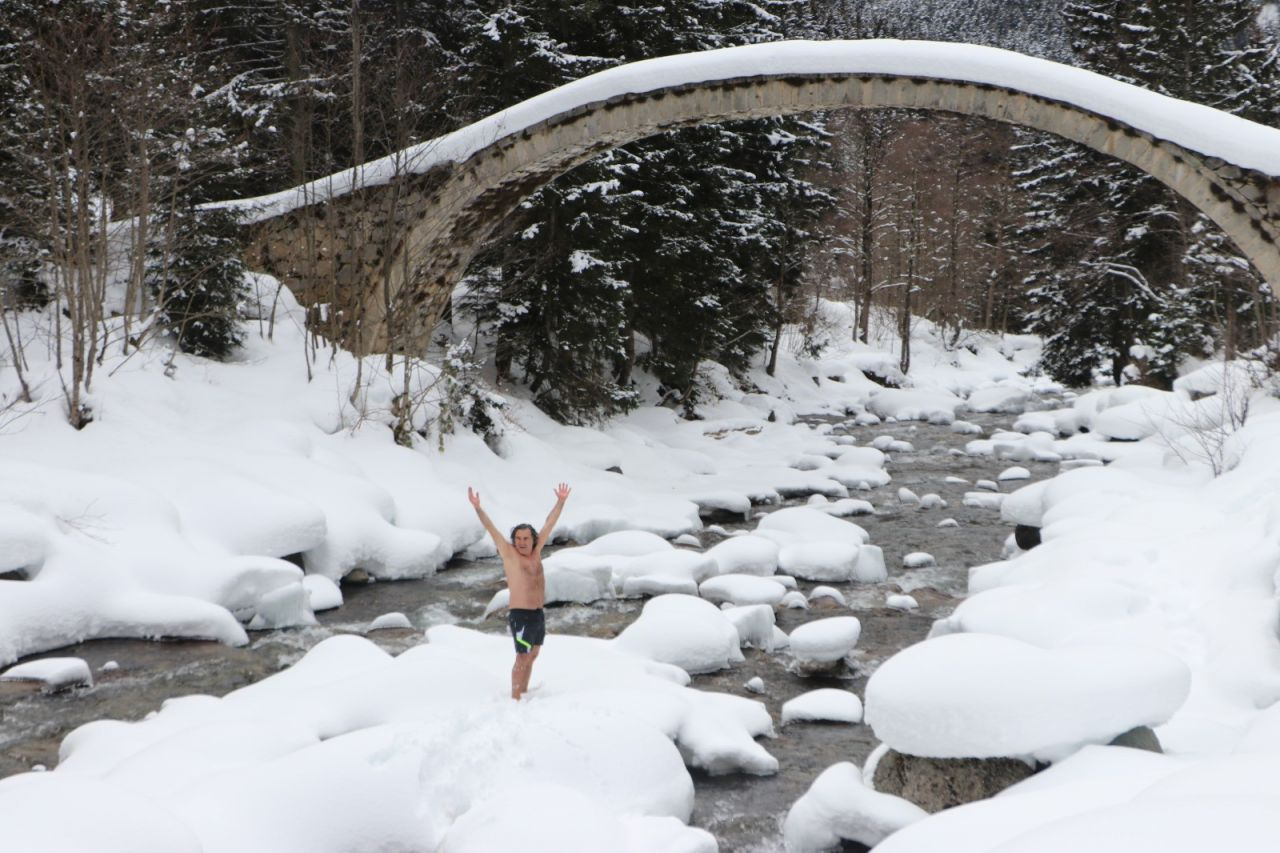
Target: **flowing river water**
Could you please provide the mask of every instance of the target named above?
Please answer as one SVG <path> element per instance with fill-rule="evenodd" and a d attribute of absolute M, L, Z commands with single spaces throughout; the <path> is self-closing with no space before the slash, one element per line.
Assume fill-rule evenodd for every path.
<path fill-rule="evenodd" d="M 863 696 L 867 678 L 889 655 L 924 638 L 934 620 L 949 615 L 965 592 L 969 567 L 1000 559 L 1004 541 L 1012 531 L 995 510 L 962 505 L 963 496 L 978 479 L 993 479 L 1011 463 L 987 457 L 950 454 L 971 439 L 942 426 L 904 422 L 849 429 L 861 445 L 884 433 L 911 442 L 914 453 L 893 453 L 887 467 L 893 478 L 887 486 L 854 495 L 872 501 L 876 515 L 853 518 L 883 550 L 890 577 L 881 584 L 833 584 L 846 595 L 847 608 L 819 598 L 808 610 L 777 609 L 778 624 L 786 632 L 811 619 L 852 614 L 861 620 L 862 634 L 848 668 L 835 677 L 800 677 L 787 670 L 788 654 L 744 649 L 746 661 L 728 670 L 693 678 L 693 687 L 759 698 L 779 721 L 783 702 L 818 687 L 842 687 Z M 54 768 L 61 739 L 78 725 L 97 719 L 139 720 L 167 699 L 192 694 L 222 695 L 288 667 L 320 640 L 338 633 L 363 633 L 375 616 L 394 611 L 406 613 L 415 629 L 377 631 L 368 637 L 393 654 L 418 643 L 425 627 L 451 622 L 495 633 L 506 630 L 501 617 L 480 620 L 486 603 L 503 584 L 501 568 L 495 561 L 457 562 L 426 580 L 343 585 L 344 606 L 318 615 L 319 626 L 252 633 L 250 645 L 239 649 L 205 642 L 90 641 L 32 657 L 73 656 L 84 658 L 94 673 L 95 686 L 47 694 L 28 684 L 0 682 L 0 778 L 41 766 Z M 769 777 L 693 773 L 697 795 L 692 823 L 714 833 L 723 851 L 781 851 L 781 825 L 788 809 L 823 769 L 840 760 L 862 764 L 877 742 L 867 725 L 791 723 L 763 744 L 780 761 L 779 773 Z M 548 632 L 612 638 L 638 615 L 643 601 L 613 600 L 586 605 L 552 605 L 548 612 Z M 897 501 L 898 488 L 905 486 L 918 494 L 937 493 L 948 503 L 945 508 L 926 510 Z M 900 591 L 913 595 L 921 606 L 913 612 L 885 608 L 885 595 Z M 918 550 L 934 555 L 936 567 L 904 570 L 902 557 Z M 1056 464 L 1021 463 L 1036 481 L 1058 473 Z M 971 417 L 989 431 L 1007 424 L 1009 416 Z M 764 679 L 765 693 L 754 696 L 742 687 L 754 675 Z M 754 527 L 754 521 L 719 521 L 728 530 Z M 723 536 L 705 530 L 698 536 L 706 548 Z M 954 518 L 959 526 L 938 528 L 943 518 Z M 804 503 L 808 496 L 793 496 L 785 505 Z M 798 587 L 806 593 L 818 584 L 801 581 Z M 944 482 L 947 477 L 964 478 L 970 485 Z M 1004 484 L 1006 492 L 1024 483 Z"/>

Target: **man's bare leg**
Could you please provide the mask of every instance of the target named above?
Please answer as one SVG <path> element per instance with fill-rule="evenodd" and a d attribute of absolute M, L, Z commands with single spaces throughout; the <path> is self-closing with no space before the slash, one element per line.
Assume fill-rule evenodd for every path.
<path fill-rule="evenodd" d="M 517 654 L 512 671 L 512 698 L 518 700 L 523 694 L 527 692 L 533 665 L 540 651 L 541 646 L 533 646 L 530 652 L 523 654 Z"/>

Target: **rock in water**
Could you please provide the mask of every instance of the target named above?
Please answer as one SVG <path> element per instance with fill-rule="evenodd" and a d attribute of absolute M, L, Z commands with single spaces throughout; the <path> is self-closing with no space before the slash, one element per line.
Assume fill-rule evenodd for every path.
<path fill-rule="evenodd" d="M 930 813 L 991 797 L 1008 787 L 1034 774 L 1039 769 L 1015 758 L 949 759 L 918 757 L 889 750 L 877 764 L 873 779 L 875 790 L 900 797 L 914 803 Z"/>
<path fill-rule="evenodd" d="M 1019 524 L 1015 527 L 1014 536 L 1018 548 L 1024 551 L 1028 551 L 1041 544 L 1041 528 L 1032 526 Z"/>

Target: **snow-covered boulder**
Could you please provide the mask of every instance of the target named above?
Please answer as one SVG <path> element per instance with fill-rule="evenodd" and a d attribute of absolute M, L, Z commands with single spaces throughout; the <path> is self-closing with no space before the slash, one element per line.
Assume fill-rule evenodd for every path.
<path fill-rule="evenodd" d="M 788 609 L 808 609 L 809 606 L 808 601 L 803 593 L 795 590 L 791 590 L 786 593 L 780 603 L 781 606 Z"/>
<path fill-rule="evenodd" d="M 860 549 L 852 580 L 863 583 L 880 583 L 885 581 L 888 576 L 887 570 L 882 549 L 878 546 L 867 544 Z"/>
<path fill-rule="evenodd" d="M 787 593 L 787 589 L 781 584 L 771 579 L 752 575 L 736 574 L 728 574 L 712 577 L 702 582 L 697 590 L 703 598 L 716 603 L 727 602 L 737 605 L 761 604 L 770 605 L 778 604 Z"/>
<path fill-rule="evenodd" d="M 884 468 L 886 458 L 882 449 L 872 446 L 855 446 L 842 449 L 832 464 L 821 471 L 824 475 L 850 488 L 855 488 L 864 483 L 874 487 L 882 486 L 888 483 L 891 478 Z"/>
<path fill-rule="evenodd" d="M 892 609 L 907 611 L 912 611 L 918 609 L 919 605 L 917 601 L 913 596 L 905 594 L 891 594 L 886 597 L 886 607 Z"/>
<path fill-rule="evenodd" d="M 588 554 L 618 556 L 639 556 L 673 550 L 673 545 L 662 537 L 650 532 L 637 530 L 623 530 L 605 534 L 582 546 L 572 549 L 564 549 L 560 552 L 573 551 Z"/>
<path fill-rule="evenodd" d="M 781 712 L 781 721 L 783 725 L 796 721 L 819 721 L 849 723 L 857 723 L 861 721 L 863 713 L 863 707 L 860 699 L 850 691 L 833 688 L 820 688 L 800 695 L 784 703 Z"/>
<path fill-rule="evenodd" d="M 996 492 L 984 491 L 975 491 L 973 492 L 966 492 L 962 501 L 964 505 L 977 508 L 999 510 L 1007 495 Z"/>
<path fill-rule="evenodd" d="M 41 683 L 45 691 L 55 691 L 82 686 L 93 687 L 93 679 L 87 662 L 79 657 L 53 657 L 30 661 L 10 667 L 0 675 L 0 681 L 27 681 Z"/>
<path fill-rule="evenodd" d="M 724 540 L 706 551 L 705 556 L 714 562 L 718 574 L 743 574 L 769 576 L 777 570 L 779 546 L 775 541 L 761 536 L 749 534 Z"/>
<path fill-rule="evenodd" d="M 963 402 L 958 396 L 942 391 L 933 391 L 898 389 L 884 389 L 875 392 L 867 402 L 868 410 L 884 419 L 893 418 L 899 421 L 908 420 L 919 420 L 942 424 L 949 424 L 954 421 L 956 410 Z"/>
<path fill-rule="evenodd" d="M 648 601 L 637 619 L 620 633 L 614 642 L 621 649 L 649 659 L 677 666 L 691 674 L 710 672 L 725 668 L 743 660 L 737 627 L 714 605 L 699 598 L 677 594 L 657 596 Z"/>
<path fill-rule="evenodd" d="M 308 575 L 303 578 L 302 583 L 307 592 L 309 604 L 313 612 L 317 612 L 337 608 L 343 604 L 343 597 L 340 587 L 330 579 L 319 575 Z"/>
<path fill-rule="evenodd" d="M 1100 577 L 1067 577 L 1054 578 L 1045 582 L 1001 586 L 977 592 L 962 601 L 950 615 L 934 623 L 929 636 L 936 637 L 957 633 L 997 634 L 1045 648 L 1052 648 L 1076 639 L 1086 639 L 1099 628 L 1138 615 L 1149 606 L 1149 599 L 1128 585 Z"/>
<path fill-rule="evenodd" d="M 976 390 L 971 393 L 966 402 L 967 408 L 974 412 L 1015 414 L 1024 411 L 1031 398 L 1031 393 L 1027 388 L 1015 385 L 997 385 Z"/>
<path fill-rule="evenodd" d="M 613 564 L 613 584 L 615 589 L 621 588 L 627 578 L 642 576 L 664 576 L 676 578 L 688 578 L 700 583 L 707 578 L 717 574 L 717 564 L 708 554 L 693 551 L 672 549 L 668 551 L 635 556 L 618 558 Z"/>
<path fill-rule="evenodd" d="M 390 612 L 377 616 L 366 629 L 366 633 L 383 630 L 397 630 L 412 629 L 413 625 L 406 615 L 401 612 Z"/>
<path fill-rule="evenodd" d="M 911 552 L 903 556 L 903 564 L 905 568 L 914 569 L 937 566 L 936 560 L 932 555 L 926 552 Z"/>
<path fill-rule="evenodd" d="M 625 578 L 620 594 L 625 598 L 650 597 L 667 594 L 698 595 L 698 583 L 691 578 L 662 575 L 642 575 Z"/>
<path fill-rule="evenodd" d="M 843 616 L 813 620 L 793 629 L 790 635 L 790 650 L 799 662 L 811 664 L 830 664 L 840 661 L 854 648 L 860 635 L 861 625 L 857 617 Z"/>
<path fill-rule="evenodd" d="M 918 643 L 891 657 L 871 676 L 866 689 L 866 720 L 881 740 L 899 753 L 938 758 L 1028 757 L 1049 761 L 1061 759 L 1088 743 L 1104 743 L 1136 726 L 1155 726 L 1168 720 L 1184 701 L 1190 688 L 1190 672 L 1182 660 L 1145 646 L 1106 644 L 1075 646 L 1046 650 L 1012 638 L 981 634 L 954 634 Z"/>
<path fill-rule="evenodd" d="M 1041 528 L 1046 507 L 1045 500 L 1051 480 L 1044 480 L 1026 485 L 1008 494 L 1000 507 L 1002 520 L 1015 524 Z"/>
<path fill-rule="evenodd" d="M 846 582 L 855 578 L 860 552 L 865 547 L 846 542 L 820 541 L 787 545 L 779 551 L 779 567 L 794 576 L 808 580 Z"/>
<path fill-rule="evenodd" d="M 821 599 L 826 599 L 834 602 L 840 606 L 847 606 L 846 598 L 842 592 L 834 587 L 824 585 L 820 585 L 815 587 L 809 592 L 808 599 L 812 603 Z"/>
<path fill-rule="evenodd" d="M 790 809 L 784 821 L 783 832 L 787 853 L 823 853 L 838 848 L 844 839 L 872 848 L 897 831 L 929 816 L 924 810 L 906 800 L 874 791 L 864 783 L 862 771 L 853 763 L 841 762 L 825 769 Z"/>
<path fill-rule="evenodd" d="M 741 646 L 748 646 L 766 651 L 774 651 L 774 641 L 775 614 L 772 607 L 766 604 L 757 604 L 727 608 L 720 611 L 737 629 Z"/>
<path fill-rule="evenodd" d="M 247 627 L 251 630 L 262 630 L 313 625 L 317 623 L 309 602 L 310 594 L 300 580 L 265 593 L 257 602 L 254 616 Z"/>
<path fill-rule="evenodd" d="M 873 515 L 875 511 L 874 507 L 869 501 L 853 498 L 842 498 L 835 501 L 830 501 L 823 495 L 813 495 L 807 503 L 809 507 L 836 517 L 845 517 L 867 515 Z"/>

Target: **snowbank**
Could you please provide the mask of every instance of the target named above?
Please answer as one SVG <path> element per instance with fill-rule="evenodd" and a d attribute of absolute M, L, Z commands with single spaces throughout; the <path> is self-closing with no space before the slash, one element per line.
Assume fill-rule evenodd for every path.
<path fill-rule="evenodd" d="M 771 772 L 777 765 L 753 739 L 772 732 L 767 714 L 757 702 L 683 688 L 684 673 L 616 651 L 607 641 L 551 636 L 556 653 L 540 659 L 531 700 L 517 704 L 506 697 L 511 647 L 507 638 L 448 626 L 430 629 L 427 642 L 393 658 L 364 639 L 343 635 L 321 642 L 291 668 L 219 699 L 198 695 L 170 701 L 157 713 L 137 723 L 100 721 L 81 727 L 65 738 L 58 770 L 0 780 L 0 812 L 9 846 L 26 851 L 92 850 L 216 851 L 304 849 L 313 853 L 369 848 L 483 850 L 534 837 L 563 850 L 595 850 L 605 837 L 614 850 L 714 850 L 707 832 L 685 827 L 693 806 L 693 785 L 684 764 L 728 771 Z"/>

